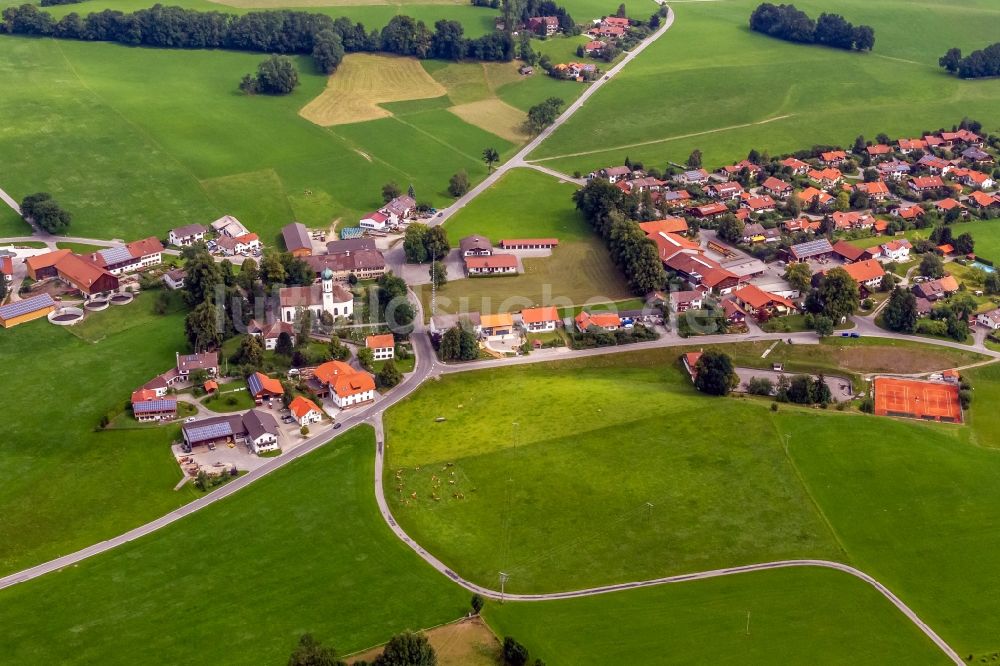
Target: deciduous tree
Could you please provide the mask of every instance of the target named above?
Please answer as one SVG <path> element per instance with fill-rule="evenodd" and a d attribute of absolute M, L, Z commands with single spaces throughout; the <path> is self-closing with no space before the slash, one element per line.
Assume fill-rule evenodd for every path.
<path fill-rule="evenodd" d="M 731 357 L 726 353 L 713 349 L 703 352 L 696 365 L 696 374 L 695 385 L 698 390 L 711 395 L 725 395 L 738 385 L 739 379 L 735 372 Z"/>

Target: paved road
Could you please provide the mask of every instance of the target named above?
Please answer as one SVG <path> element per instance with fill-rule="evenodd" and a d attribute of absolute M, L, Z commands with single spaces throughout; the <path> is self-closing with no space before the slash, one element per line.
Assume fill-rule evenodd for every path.
<path fill-rule="evenodd" d="M 525 158 L 550 136 L 581 108 L 587 100 L 613 78 L 629 63 L 651 44 L 664 35 L 674 22 L 675 16 L 673 10 L 668 7 L 668 14 L 658 30 L 631 51 L 627 53 L 619 63 L 607 71 L 603 77 L 588 85 L 586 89 L 576 100 L 567 107 L 559 117 L 506 162 L 498 167 L 490 175 L 444 210 L 427 224 L 433 225 L 442 224 L 472 201 L 501 178 L 505 173 L 514 168 L 537 167 L 527 163 Z M 559 178 L 568 178 L 564 175 L 556 173 Z"/>

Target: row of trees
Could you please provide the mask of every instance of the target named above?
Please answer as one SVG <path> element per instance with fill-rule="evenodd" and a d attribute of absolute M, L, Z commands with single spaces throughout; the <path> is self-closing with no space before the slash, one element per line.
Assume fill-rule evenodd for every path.
<path fill-rule="evenodd" d="M 872 27 L 865 25 L 854 26 L 841 15 L 822 13 L 816 22 L 804 12 L 789 4 L 776 5 L 764 2 L 751 13 L 750 22 L 751 30 L 784 40 L 802 43 L 814 43 L 841 49 L 872 50 L 876 38 Z"/>
<path fill-rule="evenodd" d="M 51 234 L 60 234 L 67 230 L 72 220 L 72 215 L 58 204 L 49 193 L 42 192 L 30 195 L 24 198 L 20 205 L 22 218 L 27 221 L 32 222 L 45 231 Z"/>
<path fill-rule="evenodd" d="M 636 197 L 628 197 L 619 189 L 604 179 L 593 179 L 574 193 L 573 198 L 577 209 L 581 211 L 587 221 L 607 243 L 613 259 L 627 277 L 633 292 L 642 295 L 662 288 L 668 279 L 660 258 L 656 244 L 648 238 L 632 217 L 636 214 L 639 202 Z"/>
<path fill-rule="evenodd" d="M 395 15 L 383 29 L 368 32 L 362 23 L 355 23 L 344 17 L 336 19 L 317 13 L 287 10 L 257 11 L 239 15 L 156 5 L 130 13 L 107 9 L 82 17 L 74 12 L 58 20 L 32 4 L 3 9 L 0 32 L 92 41 L 111 41 L 131 45 L 177 48 L 220 48 L 267 53 L 311 55 L 322 72 L 333 73 L 346 52 L 382 52 L 426 58 L 457 60 L 509 61 L 514 57 L 515 45 L 511 35 L 494 32 L 475 39 L 466 39 L 460 21 L 438 20 L 432 30 L 424 22 L 405 15 Z"/>
<path fill-rule="evenodd" d="M 962 78 L 980 78 L 1000 76 L 1000 41 L 983 49 L 975 51 L 963 58 L 961 48 L 950 48 L 946 54 L 939 59 L 939 65 L 944 68 L 950 73 L 955 74 Z"/>
<path fill-rule="evenodd" d="M 371 662 L 363 661 L 354 662 L 355 666 L 436 666 L 437 662 L 436 653 L 424 635 L 407 631 L 392 637 L 385 646 L 382 653 Z M 305 634 L 300 637 L 299 643 L 288 659 L 287 666 L 347 666 L 347 662 L 338 658 L 335 649 L 324 645 L 310 634 Z"/>

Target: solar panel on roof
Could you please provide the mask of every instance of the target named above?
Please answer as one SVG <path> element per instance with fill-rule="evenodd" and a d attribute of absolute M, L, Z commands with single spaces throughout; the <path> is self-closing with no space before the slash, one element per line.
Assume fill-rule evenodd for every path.
<path fill-rule="evenodd" d="M 100 250 L 99 253 L 107 264 L 110 265 L 132 260 L 132 255 L 128 248 L 123 246 L 119 246 Z"/>
<path fill-rule="evenodd" d="M 133 405 L 133 408 L 136 413 L 157 412 L 161 411 L 174 410 L 176 409 L 176 400 L 150 400 L 137 403 Z"/>
<path fill-rule="evenodd" d="M 253 374 L 248 377 L 247 381 L 251 394 L 256 395 L 262 392 L 263 387 L 257 375 Z"/>
<path fill-rule="evenodd" d="M 219 438 L 234 435 L 230 423 L 227 421 L 220 423 L 204 426 L 189 428 L 186 429 L 189 441 L 196 442 Z"/>
<path fill-rule="evenodd" d="M 3 306 L 0 306 L 0 318 L 5 319 L 9 319 L 33 312 L 49 306 L 54 306 L 55 303 L 49 294 L 42 294 L 30 298 Z"/>
<path fill-rule="evenodd" d="M 794 254 L 799 257 L 827 253 L 834 251 L 827 239 L 820 239 L 795 245 L 791 249 Z"/>
<path fill-rule="evenodd" d="M 363 230 L 359 227 L 347 227 L 340 230 L 340 235 L 341 239 L 349 239 L 358 238 L 363 235 Z"/>

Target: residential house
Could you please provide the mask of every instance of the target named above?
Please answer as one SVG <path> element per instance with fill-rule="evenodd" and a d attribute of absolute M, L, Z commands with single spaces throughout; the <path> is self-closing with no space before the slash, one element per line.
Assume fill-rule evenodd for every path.
<path fill-rule="evenodd" d="M 1000 329 L 1000 308 L 977 314 L 976 320 L 979 325 L 995 331 Z"/>
<path fill-rule="evenodd" d="M 877 161 L 887 159 L 892 156 L 892 149 L 890 146 L 882 144 L 877 144 L 875 145 L 866 147 L 866 151 L 868 155 L 873 161 Z"/>
<path fill-rule="evenodd" d="M 213 351 L 182 355 L 178 353 L 175 354 L 176 360 L 176 374 L 179 379 L 184 381 L 188 380 L 191 372 L 200 371 L 204 371 L 210 376 L 218 376 L 218 352 Z M 168 379 L 168 384 L 171 383 Z"/>
<path fill-rule="evenodd" d="M 799 192 L 798 196 L 804 206 L 810 206 L 815 203 L 822 208 L 828 206 L 836 200 L 833 196 L 826 192 L 813 187 L 809 187 Z"/>
<path fill-rule="evenodd" d="M 793 175 L 805 175 L 811 168 L 809 164 L 803 161 L 793 157 L 790 157 L 780 161 L 781 166 L 791 170 Z"/>
<path fill-rule="evenodd" d="M 762 172 L 762 168 L 758 165 L 748 160 L 743 160 L 735 164 L 724 166 L 715 172 L 720 176 L 728 180 L 731 178 L 737 177 L 742 173 L 745 168 L 752 178 Z"/>
<path fill-rule="evenodd" d="M 690 185 L 699 185 L 708 182 L 709 178 L 709 173 L 703 169 L 696 169 L 686 171 L 676 177 L 676 180 L 682 183 Z"/>
<path fill-rule="evenodd" d="M 843 268 L 859 286 L 869 290 L 879 287 L 885 272 L 881 264 L 876 259 L 869 259 L 845 265 Z"/>
<path fill-rule="evenodd" d="M 507 274 L 516 274 L 518 271 L 518 264 L 517 257 L 513 255 L 503 254 L 496 254 L 491 256 L 468 256 L 464 258 L 465 266 L 467 275 L 471 277 L 478 276 L 498 275 Z"/>
<path fill-rule="evenodd" d="M 352 293 L 339 284 L 334 282 L 334 273 L 326 268 L 321 277 L 321 283 L 307 286 L 286 287 L 279 290 L 280 320 L 287 323 L 295 322 L 300 311 L 310 310 L 317 321 L 325 311 L 335 318 L 347 318 L 353 316 L 354 306 L 354 297 Z"/>
<path fill-rule="evenodd" d="M 131 400 L 133 416 L 137 421 L 146 422 L 169 420 L 176 418 L 177 412 L 177 399 L 173 396 L 159 397 L 155 391 L 147 389 L 138 389 L 132 393 Z"/>
<path fill-rule="evenodd" d="M 544 307 L 528 308 L 521 310 L 521 324 L 527 332 L 533 333 L 554 331 L 561 320 L 559 316 L 557 308 L 550 306 Z"/>
<path fill-rule="evenodd" d="M 585 311 L 581 311 L 575 318 L 576 327 L 582 333 L 590 331 L 615 331 L 621 328 L 622 322 L 618 314 L 607 312 L 589 313 Z"/>
<path fill-rule="evenodd" d="M 726 297 L 720 302 L 727 324 L 731 326 L 739 326 L 745 324 L 746 318 L 746 311 L 734 300 L 732 295 Z"/>
<path fill-rule="evenodd" d="M 282 235 L 286 250 L 296 257 L 302 257 L 311 255 L 313 250 L 312 245 L 312 240 L 306 226 L 299 222 L 292 222 L 282 228 Z"/>
<path fill-rule="evenodd" d="M 995 206 L 1000 206 L 1000 195 L 994 194 L 988 194 L 978 190 L 973 192 L 969 195 L 968 200 L 973 207 L 983 209 Z"/>
<path fill-rule="evenodd" d="M 256 254 L 261 251 L 262 246 L 257 233 L 248 233 L 237 237 L 222 236 L 217 240 L 217 244 L 224 254 L 231 256 L 238 255 L 247 255 Z"/>
<path fill-rule="evenodd" d="M 920 205 L 910 205 L 908 206 L 901 206 L 894 208 L 891 212 L 892 215 L 899 217 L 905 220 L 914 220 L 924 215 L 925 211 Z"/>
<path fill-rule="evenodd" d="M 432 315 L 430 323 L 429 330 L 432 336 L 441 336 L 448 330 L 457 326 L 461 326 L 464 329 L 479 335 L 481 332 L 481 316 L 479 312 L 470 312 L 462 314 L 446 314 Z"/>
<path fill-rule="evenodd" d="M 853 211 L 847 212 L 838 212 L 840 211 L 826 215 L 827 219 L 833 222 L 837 230 L 864 229 L 870 228 L 874 225 L 875 219 L 870 213 Z"/>
<path fill-rule="evenodd" d="M 395 343 L 394 336 L 390 333 L 386 334 L 370 335 L 366 337 L 365 344 L 366 348 L 372 350 L 374 361 L 380 361 L 394 358 Z"/>
<path fill-rule="evenodd" d="M 249 231 L 239 220 L 232 216 L 226 215 L 211 223 L 211 228 L 220 236 L 224 236 L 232 238 L 236 238 L 247 235 Z"/>
<path fill-rule="evenodd" d="M 897 148 L 900 153 L 904 154 L 908 154 L 916 150 L 926 151 L 928 147 L 927 142 L 921 139 L 899 139 L 897 142 Z"/>
<path fill-rule="evenodd" d="M 277 321 L 269 323 L 262 323 L 252 319 L 247 326 L 247 334 L 256 336 L 261 339 L 263 348 L 270 351 L 275 350 L 279 338 L 282 333 L 286 333 L 289 337 L 291 344 L 294 345 L 296 340 L 296 335 L 292 324 L 284 321 Z"/>
<path fill-rule="evenodd" d="M 46 316 L 55 310 L 55 302 L 49 294 L 43 293 L 38 295 L 4 305 L 0 305 L 0 327 L 8 328 Z"/>
<path fill-rule="evenodd" d="M 831 188 L 837 185 L 843 178 L 841 171 L 835 168 L 830 167 L 822 170 L 810 170 L 807 175 L 809 179 L 815 182 L 825 189 Z"/>
<path fill-rule="evenodd" d="M 948 161 L 931 154 L 927 154 L 918 160 L 917 165 L 925 168 L 933 175 L 944 175 L 954 168 L 954 165 Z"/>
<path fill-rule="evenodd" d="M 977 165 L 992 165 L 994 162 L 994 158 L 988 153 L 978 147 L 970 147 L 963 151 L 961 154 L 962 159 Z"/>
<path fill-rule="evenodd" d="M 784 230 L 788 233 L 803 233 L 820 231 L 821 223 L 805 217 L 791 220 L 786 220 L 783 224 Z"/>
<path fill-rule="evenodd" d="M 947 148 L 957 144 L 962 145 L 980 147 L 984 146 L 984 139 L 975 133 L 965 129 L 960 129 L 955 132 L 943 132 L 939 135 Z"/>
<path fill-rule="evenodd" d="M 967 206 L 953 198 L 949 197 L 938 201 L 934 203 L 934 208 L 943 215 L 957 209 L 962 217 L 968 217 L 968 211 Z"/>
<path fill-rule="evenodd" d="M 584 46 L 584 54 L 588 56 L 599 55 L 606 46 L 605 42 L 597 40 L 587 42 Z"/>
<path fill-rule="evenodd" d="M 499 248 L 507 250 L 550 250 L 555 248 L 559 242 L 557 238 L 528 238 L 526 239 L 504 239 L 499 242 Z"/>
<path fill-rule="evenodd" d="M 629 179 L 632 175 L 632 171 L 631 167 L 625 166 L 617 166 L 615 167 L 608 167 L 600 170 L 597 175 L 613 184 L 621 180 Z"/>
<path fill-rule="evenodd" d="M 820 161 L 824 164 L 834 167 L 840 166 L 842 164 L 847 160 L 847 153 L 842 150 L 835 150 L 833 151 L 822 152 L 820 155 Z"/>
<path fill-rule="evenodd" d="M 951 295 L 959 290 L 960 286 L 956 278 L 950 275 L 947 275 L 941 278 L 920 283 L 913 286 L 912 291 L 919 298 L 923 298 L 929 301 L 933 302 Z"/>
<path fill-rule="evenodd" d="M 703 300 L 704 294 L 696 290 L 681 291 L 671 292 L 670 297 L 671 303 L 675 311 L 679 313 L 684 312 L 690 309 L 701 309 L 703 305 Z"/>
<path fill-rule="evenodd" d="M 692 382 L 694 382 L 697 376 L 696 366 L 702 355 L 702 352 L 688 352 L 681 357 L 683 365 L 689 376 Z"/>
<path fill-rule="evenodd" d="M 897 262 L 903 262 L 909 259 L 912 244 L 907 239 L 898 239 L 880 245 L 881 255 L 890 261 Z"/>
<path fill-rule="evenodd" d="M 899 181 L 905 176 L 911 173 L 912 168 L 907 162 L 896 160 L 883 162 L 876 165 L 876 171 L 882 179 L 886 179 L 894 181 Z"/>
<path fill-rule="evenodd" d="M 559 19 L 555 16 L 539 16 L 529 18 L 526 25 L 528 30 L 536 34 L 547 37 L 556 33 L 559 29 Z"/>
<path fill-rule="evenodd" d="M 379 212 L 386 216 L 390 225 L 395 227 L 401 224 L 413 215 L 416 211 L 416 202 L 414 198 L 405 195 L 396 197 L 379 209 Z"/>
<path fill-rule="evenodd" d="M 172 229 L 168 233 L 168 244 L 183 247 L 192 245 L 196 243 L 204 241 L 208 229 L 200 224 L 191 224 Z"/>
<path fill-rule="evenodd" d="M 783 199 L 791 195 L 794 190 L 793 185 L 773 176 L 767 178 L 762 184 L 762 189 L 771 196 Z"/>
<path fill-rule="evenodd" d="M 764 242 L 766 229 L 759 223 L 753 223 L 744 225 L 743 235 L 741 239 L 742 243 L 751 243 Z"/>
<path fill-rule="evenodd" d="M 730 212 L 727 206 L 721 203 L 713 203 L 694 207 L 688 209 L 688 213 L 695 217 L 703 219 L 709 219 L 726 214 Z"/>
<path fill-rule="evenodd" d="M 499 313 L 497 314 L 485 314 L 481 315 L 481 332 L 484 337 L 501 337 L 513 334 L 514 324 L 513 315 L 510 313 Z"/>
<path fill-rule="evenodd" d="M 462 257 L 485 256 L 489 256 L 493 254 L 493 247 L 489 239 L 479 235 L 470 235 L 459 240 L 460 253 Z"/>
<path fill-rule="evenodd" d="M 746 192 L 741 201 L 740 206 L 755 214 L 773 211 L 775 210 L 776 203 L 769 195 L 753 196 L 746 196 Z"/>
<path fill-rule="evenodd" d="M 854 189 L 867 195 L 872 200 L 878 202 L 884 201 L 891 196 L 887 185 L 881 181 L 875 181 L 873 182 L 862 182 L 855 184 Z"/>
<path fill-rule="evenodd" d="M 176 268 L 166 272 L 163 276 L 163 281 L 168 288 L 172 290 L 180 289 L 184 287 L 187 274 L 185 270 L 180 268 Z"/>
<path fill-rule="evenodd" d="M 966 186 L 982 190 L 991 189 L 995 183 L 990 175 L 971 169 L 954 169 L 951 176 L 960 183 Z"/>
<path fill-rule="evenodd" d="M 290 402 L 288 407 L 292 416 L 296 419 L 297 424 L 303 427 L 322 421 L 323 411 L 311 400 L 302 396 L 297 396 Z"/>
<path fill-rule="evenodd" d="M 921 177 L 917 176 L 910 179 L 907 184 L 909 188 L 915 192 L 921 193 L 938 189 L 945 187 L 945 183 L 940 176 L 933 176 Z"/>
<path fill-rule="evenodd" d="M 707 191 L 708 196 L 716 199 L 725 200 L 737 200 L 744 192 L 742 185 L 737 182 L 725 182 L 723 183 L 718 183 L 708 186 Z"/>
<path fill-rule="evenodd" d="M 759 321 L 765 321 L 773 317 L 785 315 L 795 311 L 796 307 L 793 302 L 782 296 L 765 291 L 754 285 L 750 284 L 733 292 L 730 297 L 741 309 Z"/>
<path fill-rule="evenodd" d="M 308 385 L 320 397 L 329 397 L 337 407 L 342 409 L 370 402 L 375 399 L 375 383 L 374 376 L 362 370 L 358 370 L 341 361 L 329 361 L 317 367 Z"/>
<path fill-rule="evenodd" d="M 373 238 L 357 238 L 327 243 L 328 254 L 307 256 L 302 258 L 314 271 L 319 278 L 328 269 L 333 275 L 334 279 L 345 282 L 353 275 L 360 280 L 376 279 L 385 274 L 387 268 L 384 256 L 376 247 Z"/>

